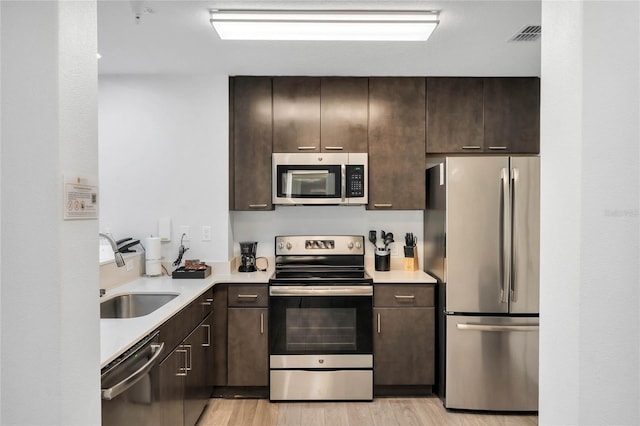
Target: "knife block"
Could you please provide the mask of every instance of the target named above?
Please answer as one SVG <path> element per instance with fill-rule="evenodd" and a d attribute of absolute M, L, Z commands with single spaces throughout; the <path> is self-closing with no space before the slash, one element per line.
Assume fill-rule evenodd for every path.
<path fill-rule="evenodd" d="M 405 254 L 404 261 L 404 271 L 415 271 L 419 270 L 419 265 L 417 251 L 417 247 L 409 247 L 405 246 L 404 249 Z M 406 255 L 410 255 L 409 257 Z"/>

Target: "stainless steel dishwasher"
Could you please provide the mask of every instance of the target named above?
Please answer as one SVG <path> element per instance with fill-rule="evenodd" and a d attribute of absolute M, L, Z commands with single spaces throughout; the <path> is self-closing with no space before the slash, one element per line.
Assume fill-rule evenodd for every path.
<path fill-rule="evenodd" d="M 161 423 L 159 398 L 159 377 L 158 366 L 164 347 L 164 343 L 158 343 L 158 331 L 143 339 L 118 358 L 101 370 L 102 426 L 121 425 L 157 425 Z"/>

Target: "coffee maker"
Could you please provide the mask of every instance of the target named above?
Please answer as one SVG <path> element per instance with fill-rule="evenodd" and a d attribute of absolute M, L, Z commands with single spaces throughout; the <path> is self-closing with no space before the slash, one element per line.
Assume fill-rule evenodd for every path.
<path fill-rule="evenodd" d="M 257 270 L 256 265 L 257 242 L 240 242 L 241 263 L 238 269 L 239 272 L 253 272 Z"/>

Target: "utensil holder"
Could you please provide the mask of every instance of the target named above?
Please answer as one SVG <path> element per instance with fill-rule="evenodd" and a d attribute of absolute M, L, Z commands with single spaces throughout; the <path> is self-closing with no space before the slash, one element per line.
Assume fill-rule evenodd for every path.
<path fill-rule="evenodd" d="M 404 249 L 405 256 L 404 259 L 404 271 L 415 271 L 419 270 L 419 265 L 417 251 L 417 247 L 411 247 L 405 246 Z"/>
<path fill-rule="evenodd" d="M 383 249 L 377 249 L 375 253 L 375 271 L 390 271 L 390 251 Z"/>

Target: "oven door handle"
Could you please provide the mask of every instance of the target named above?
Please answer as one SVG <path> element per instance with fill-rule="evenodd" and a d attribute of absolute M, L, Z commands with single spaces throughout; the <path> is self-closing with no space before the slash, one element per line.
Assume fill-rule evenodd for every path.
<path fill-rule="evenodd" d="M 269 292 L 270 296 L 373 296 L 373 287 L 368 285 L 359 286 L 270 286 Z"/>

